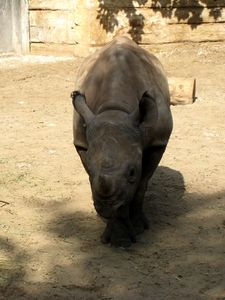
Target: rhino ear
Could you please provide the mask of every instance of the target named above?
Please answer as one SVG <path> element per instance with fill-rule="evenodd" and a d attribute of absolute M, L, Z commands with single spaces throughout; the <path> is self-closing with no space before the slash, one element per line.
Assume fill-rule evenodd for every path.
<path fill-rule="evenodd" d="M 154 124 L 157 120 L 158 116 L 158 111 L 156 103 L 154 98 L 147 90 L 142 96 L 141 101 L 140 99 L 139 105 L 136 110 L 131 113 L 130 116 L 132 122 L 138 126 L 150 126 Z"/>
<path fill-rule="evenodd" d="M 82 94 L 78 91 L 73 91 L 71 94 L 72 101 L 74 108 L 84 120 L 87 125 L 89 124 L 94 117 L 94 115 L 87 105 L 85 95 Z"/>
<path fill-rule="evenodd" d="M 140 124 L 145 123 L 149 126 L 153 126 L 156 122 L 158 118 L 158 110 L 156 102 L 154 95 L 148 91 L 146 91 L 143 95 L 140 101 L 139 106 L 140 115 L 139 118 Z"/>
<path fill-rule="evenodd" d="M 140 112 L 139 107 L 137 107 L 129 116 L 132 122 L 135 126 L 139 126 Z"/>
<path fill-rule="evenodd" d="M 143 146 L 145 147 L 149 145 L 154 135 L 154 129 L 156 128 L 156 124 L 158 120 L 158 109 L 156 101 L 154 96 L 149 93 L 151 92 L 146 91 L 143 95 L 139 105 L 140 116 L 139 117 L 139 127 L 142 133 Z"/>

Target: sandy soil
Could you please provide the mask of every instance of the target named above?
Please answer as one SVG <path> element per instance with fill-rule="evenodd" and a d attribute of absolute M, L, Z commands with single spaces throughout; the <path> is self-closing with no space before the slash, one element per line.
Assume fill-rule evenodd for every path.
<path fill-rule="evenodd" d="M 0 59 L 0 299 L 8 300 L 33 299 L 100 299 L 104 300 L 117 299 L 151 299 L 156 300 L 173 299 L 225 299 L 225 159 L 225 43 L 208 44 L 179 47 L 157 52 L 169 75 L 189 77 L 196 77 L 198 82 L 198 100 L 194 105 L 173 107 L 174 129 L 168 148 L 161 163 L 150 184 L 145 203 L 147 214 L 151 222 L 151 229 L 138 237 L 138 242 L 128 250 L 116 249 L 100 243 L 99 238 L 104 226 L 93 207 L 88 179 L 72 144 L 72 107 L 69 95 L 73 88 L 77 68 L 83 59 L 75 58 L 71 60 L 37 59 L 31 57 L 18 59 L 8 58 Z"/>

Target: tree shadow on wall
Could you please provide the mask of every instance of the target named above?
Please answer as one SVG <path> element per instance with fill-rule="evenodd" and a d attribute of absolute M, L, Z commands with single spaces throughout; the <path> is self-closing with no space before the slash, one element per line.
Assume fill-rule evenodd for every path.
<path fill-rule="evenodd" d="M 124 1 L 116 0 L 115 1 L 109 0 L 98 0 L 98 13 L 97 18 L 105 31 L 108 32 L 113 33 L 119 25 L 118 17 L 119 13 L 124 13 L 129 23 L 129 29 L 127 33 L 130 34 L 131 38 L 137 43 L 142 41 L 142 35 L 144 34 L 145 16 L 137 9 L 146 5 L 148 9 L 148 0 L 136 0 L 137 5 L 136 6 L 132 0 L 122 0 Z M 209 16 L 213 18 L 217 22 L 222 15 L 221 1 L 214 0 L 209 7 L 209 0 L 152 0 L 151 5 L 155 13 L 160 13 L 163 18 L 171 19 L 173 18 L 177 19 L 177 23 L 186 23 L 190 25 L 193 30 L 204 22 L 202 15 L 204 9 L 208 7 L 209 11 Z"/>
<path fill-rule="evenodd" d="M 204 22 L 202 15 L 205 8 L 209 8 L 209 17 L 212 17 L 216 22 L 222 16 L 222 12 L 221 1 L 210 1 L 214 3 L 209 6 L 209 0 L 153 0 L 152 2 L 153 10 L 156 12 L 160 12 L 163 18 L 167 18 L 171 19 L 173 17 L 177 18 L 178 23 L 184 22 L 190 25 L 192 29 L 196 28 Z"/>
<path fill-rule="evenodd" d="M 144 33 L 143 29 L 145 24 L 144 22 L 145 18 L 142 14 L 137 12 L 137 8 L 134 5 L 132 0 L 121 1 L 119 0 L 112 1 L 108 0 L 98 0 L 99 4 L 98 13 L 97 18 L 105 31 L 108 32 L 113 33 L 119 24 L 118 19 L 118 15 L 120 12 L 124 13 L 126 17 L 129 21 L 130 28 L 128 32 L 133 40 L 140 43 L 142 34 Z M 147 2 L 147 0 L 137 0 L 138 5 L 141 6 L 145 5 Z"/>

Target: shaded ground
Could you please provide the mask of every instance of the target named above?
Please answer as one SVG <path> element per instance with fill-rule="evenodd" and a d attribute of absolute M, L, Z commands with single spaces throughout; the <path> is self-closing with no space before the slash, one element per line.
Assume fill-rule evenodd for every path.
<path fill-rule="evenodd" d="M 150 184 L 145 203 L 147 213 L 151 222 L 151 229 L 139 237 L 137 243 L 127 250 L 115 249 L 99 243 L 99 236 L 105 226 L 96 215 L 92 203 L 88 179 L 72 145 L 72 107 L 69 95 L 73 88 L 76 71 L 81 59 L 47 63 L 37 63 L 31 58 L 24 60 L 0 59 L 0 237 L 0 299 L 105 299 L 151 299 L 155 300 L 174 299 L 225 299 L 225 188 L 224 184 L 225 150 L 225 44 L 212 44 L 185 46 L 158 51 L 157 55 L 164 64 L 168 73 L 174 76 L 196 77 L 198 82 L 198 100 L 193 106 L 173 107 L 174 129 L 169 146 L 160 166 Z"/>

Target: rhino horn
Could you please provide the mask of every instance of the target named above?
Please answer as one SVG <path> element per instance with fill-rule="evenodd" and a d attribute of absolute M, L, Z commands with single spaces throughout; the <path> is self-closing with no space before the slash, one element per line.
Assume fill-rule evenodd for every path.
<path fill-rule="evenodd" d="M 72 102 L 75 109 L 84 120 L 86 124 L 89 124 L 94 117 L 94 115 L 92 111 L 89 108 L 86 103 L 86 100 L 85 95 L 81 94 L 79 91 L 75 91 L 71 93 Z"/>

